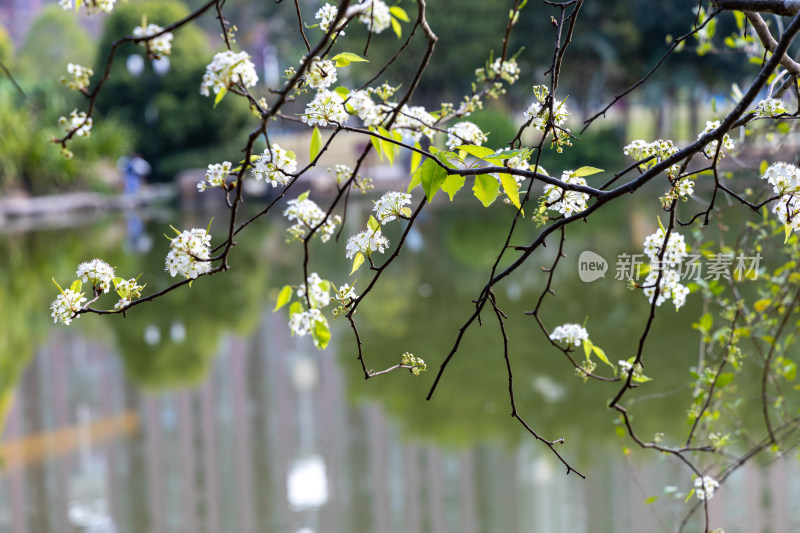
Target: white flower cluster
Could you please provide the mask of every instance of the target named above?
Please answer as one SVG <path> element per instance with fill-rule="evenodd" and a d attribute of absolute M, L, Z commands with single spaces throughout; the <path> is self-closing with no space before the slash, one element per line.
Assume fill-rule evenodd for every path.
<path fill-rule="evenodd" d="M 194 228 L 180 233 L 170 241 L 170 250 L 167 255 L 165 269 L 174 277 L 179 274 L 188 279 L 195 279 L 200 275 L 211 271 L 210 252 L 210 236 L 205 229 Z"/>
<path fill-rule="evenodd" d="M 79 317 L 75 313 L 81 309 L 83 303 L 88 300 L 83 296 L 83 293 L 79 293 L 70 289 L 66 289 L 60 293 L 51 304 L 51 316 L 54 320 L 54 324 L 60 322 L 68 326 L 72 319 Z"/>
<path fill-rule="evenodd" d="M 542 85 L 532 87 L 536 98 L 525 112 L 524 114 L 526 121 L 531 121 L 531 125 L 535 128 L 541 131 L 545 131 L 550 117 L 550 110 L 546 102 L 549 91 L 547 87 Z M 569 113 L 564 102 L 554 99 L 553 102 L 553 109 L 554 113 L 553 122 L 554 126 L 561 127 L 565 123 Z"/>
<path fill-rule="evenodd" d="M 664 229 L 660 228 L 657 232 L 647 237 L 644 243 L 644 253 L 650 258 L 650 271 L 643 285 L 645 294 L 652 304 L 657 285 L 660 291 L 655 305 L 660 306 L 665 300 L 672 300 L 676 310 L 684 305 L 689 289 L 680 283 L 680 274 L 678 270 L 683 259 L 688 256 L 687 248 L 683 236 L 673 231 L 665 245 L 666 235 Z M 663 257 L 659 258 L 663 251 Z"/>
<path fill-rule="evenodd" d="M 347 115 L 343 101 L 339 94 L 328 90 L 324 90 L 317 93 L 315 97 L 307 106 L 304 114 L 300 115 L 302 121 L 310 126 L 326 126 L 330 123 L 343 124 L 347 121 Z"/>
<path fill-rule="evenodd" d="M 154 37 L 140 43 L 142 46 L 146 47 L 149 53 L 157 59 L 163 56 L 171 54 L 173 35 L 170 31 L 158 36 Z M 155 24 L 149 24 L 135 27 L 132 34 L 136 37 L 147 37 L 155 35 L 163 31 L 165 29 Z"/>
<path fill-rule="evenodd" d="M 111 288 L 115 274 L 114 268 L 104 261 L 99 259 L 95 259 L 80 264 L 77 270 L 76 275 L 78 279 L 85 283 L 87 282 L 91 283 L 94 289 L 95 293 L 108 293 Z"/>
<path fill-rule="evenodd" d="M 458 146 L 466 144 L 474 144 L 479 146 L 488 139 L 476 124 L 468 121 L 462 121 L 447 129 L 447 136 L 446 146 L 451 150 Z"/>
<path fill-rule="evenodd" d="M 68 88 L 72 90 L 82 90 L 87 88 L 90 82 L 89 78 L 93 75 L 93 71 L 91 68 L 72 63 L 68 63 L 67 68 L 67 72 L 71 75 L 71 79 L 64 76 L 61 77 L 61 82 L 67 85 Z"/>
<path fill-rule="evenodd" d="M 411 139 L 416 142 L 419 141 L 423 133 L 432 143 L 435 132 L 432 127 L 437 120 L 421 106 L 410 106 L 404 105 L 397 117 L 393 125 L 393 129 L 403 130 L 403 136 Z"/>
<path fill-rule="evenodd" d="M 315 19 L 319 20 L 320 29 L 326 32 L 329 30 L 331 24 L 335 19 L 338 13 L 338 8 L 326 2 L 315 14 Z M 340 22 L 339 29 L 343 26 L 345 19 L 343 18 Z M 338 35 L 344 35 L 345 31 L 341 31 Z"/>
<path fill-rule="evenodd" d="M 358 298 L 358 296 L 353 287 L 346 283 L 337 289 L 334 288 L 334 297 L 339 305 L 333 310 L 334 317 L 338 317 L 341 313 L 345 312 L 346 308 L 354 301 Z"/>
<path fill-rule="evenodd" d="M 308 299 L 311 308 L 323 308 L 328 306 L 331 300 L 330 291 L 330 283 L 321 279 L 321 278 L 316 272 L 312 272 L 307 279 L 308 293 Z M 298 297 L 305 298 L 306 292 L 306 285 L 301 284 L 298 288 L 296 293 Z"/>
<path fill-rule="evenodd" d="M 639 164 L 639 169 L 643 171 L 648 170 L 678 152 L 679 150 L 671 140 L 658 139 L 658 140 L 648 143 L 642 140 L 636 140 L 630 143 L 623 148 L 623 153 L 638 161 L 642 161 L 649 158 L 653 158 L 645 162 Z M 680 165 L 676 164 L 671 166 L 666 170 L 666 174 L 673 179 L 678 175 Z"/>
<path fill-rule="evenodd" d="M 794 231 L 800 230 L 800 169 L 793 165 L 782 162 L 771 164 L 760 179 L 766 179 L 773 187 L 774 193 L 781 195 L 773 207 L 773 211 L 778 217 L 782 224 L 789 227 Z"/>
<path fill-rule="evenodd" d="M 401 365 L 408 367 L 410 367 L 411 372 L 415 375 L 418 375 L 422 372 L 427 370 L 427 366 L 423 359 L 416 357 L 409 352 L 402 353 L 401 361 Z"/>
<path fill-rule="evenodd" d="M 267 148 L 256 162 L 255 162 L 251 171 L 254 177 L 258 180 L 264 180 L 268 182 L 275 188 L 278 184 L 286 185 L 290 179 L 292 173 L 296 171 L 297 164 L 294 153 L 282 148 L 277 144 L 273 142 L 272 149 Z"/>
<path fill-rule="evenodd" d="M 401 216 L 408 216 L 403 213 L 403 206 L 411 203 L 411 196 L 409 193 L 392 191 L 384 194 L 375 204 L 373 209 L 376 213 L 377 220 L 382 224 L 392 221 Z"/>
<path fill-rule="evenodd" d="M 341 217 L 337 215 L 333 217 L 326 218 L 325 212 L 320 209 L 316 203 L 306 197 L 308 193 L 305 193 L 299 197 L 288 201 L 287 207 L 282 214 L 290 221 L 295 221 L 294 225 L 286 230 L 290 240 L 303 240 L 311 229 L 324 222 L 318 231 L 320 232 L 322 242 L 327 242 L 335 231 L 336 227 L 341 221 Z"/>
<path fill-rule="evenodd" d="M 788 113 L 788 111 L 783 100 L 768 97 L 758 103 L 754 112 L 756 117 L 761 118 L 769 118 Z"/>
<path fill-rule="evenodd" d="M 378 34 L 388 28 L 391 22 L 391 14 L 388 6 L 381 0 L 366 0 L 363 4 L 370 4 L 367 8 L 363 10 L 359 16 L 359 21 L 365 24 L 370 31 Z"/>
<path fill-rule="evenodd" d="M 313 89 L 320 90 L 332 86 L 337 80 L 337 72 L 333 61 L 326 59 L 321 60 L 319 57 L 314 57 L 308 66 L 304 78 L 306 84 Z M 302 65 L 303 60 L 300 61 Z"/>
<path fill-rule="evenodd" d="M 358 116 L 365 126 L 370 127 L 378 126 L 382 122 L 386 115 L 380 111 L 378 107 L 372 99 L 369 92 L 365 90 L 353 91 L 348 95 L 346 106 L 349 112 Z"/>
<path fill-rule="evenodd" d="M 720 142 L 715 140 L 708 143 L 703 149 L 703 154 L 709 159 L 714 159 L 719 143 Z M 706 121 L 706 128 L 698 135 L 698 139 L 704 135 L 716 129 L 720 126 L 720 121 Z M 729 150 L 734 150 L 734 145 L 729 133 L 725 133 L 722 140 L 722 148 Z M 719 157 L 721 159 L 724 153 L 721 149 Z"/>
<path fill-rule="evenodd" d="M 198 183 L 197 186 L 200 192 L 212 187 L 224 187 L 228 176 L 231 172 L 232 165 L 230 161 L 225 161 L 220 164 L 209 164 L 205 176 L 205 180 Z"/>
<path fill-rule="evenodd" d="M 556 327 L 553 332 L 549 335 L 550 339 L 554 341 L 561 341 L 565 343 L 567 348 L 574 348 L 580 346 L 582 342 L 589 339 L 587 330 L 583 326 L 576 324 L 568 323 Z"/>
<path fill-rule="evenodd" d="M 236 53 L 231 51 L 226 51 L 217 54 L 213 57 L 212 61 L 207 67 L 201 83 L 200 93 L 205 96 L 210 96 L 210 88 L 216 95 L 223 89 L 229 89 L 232 85 L 240 83 L 246 87 L 254 86 L 258 80 L 254 65 L 250 60 L 250 56 L 245 52 Z"/>
<path fill-rule="evenodd" d="M 120 300 L 115 304 L 114 309 L 118 310 L 128 306 L 131 302 L 133 298 L 140 298 L 143 287 L 144 286 L 138 285 L 136 277 L 127 280 L 121 279 L 115 281 L 115 289 L 120 296 Z"/>
<path fill-rule="evenodd" d="M 366 256 L 370 256 L 373 251 L 377 251 L 384 253 L 385 248 L 389 246 L 389 241 L 382 233 L 379 228 L 374 230 L 369 228 L 361 232 L 350 237 L 346 245 L 346 258 L 350 259 L 360 252 Z"/>
<path fill-rule="evenodd" d="M 63 126 L 66 132 L 75 131 L 75 135 L 79 137 L 89 137 L 91 133 L 92 123 L 92 118 L 87 116 L 86 112 L 80 112 L 76 109 L 70 113 L 69 118 L 63 116 L 58 119 L 59 125 Z"/>
<path fill-rule="evenodd" d="M 501 58 L 496 58 L 489 68 L 489 72 L 492 77 L 498 75 L 510 84 L 512 84 L 519 79 L 520 70 L 515 59 L 510 59 L 506 61 L 502 61 Z"/>
<path fill-rule="evenodd" d="M 335 175 L 337 184 L 340 184 L 344 181 L 350 178 L 353 173 L 353 169 L 347 165 L 343 164 L 336 164 L 334 167 L 333 172 Z M 328 169 L 329 173 L 332 169 Z"/>
<path fill-rule="evenodd" d="M 716 480 L 709 476 L 704 476 L 701 478 L 699 477 L 695 479 L 694 483 L 695 489 L 695 494 L 698 499 L 702 501 L 711 499 L 715 491 L 719 486 L 719 484 Z"/>
<path fill-rule="evenodd" d="M 102 11 L 106 13 L 112 13 L 116 0 L 84 0 L 81 4 L 86 7 L 88 13 L 93 14 L 99 11 Z M 67 10 L 73 9 L 75 5 L 74 0 L 59 0 L 59 5 L 62 9 Z"/>
<path fill-rule="evenodd" d="M 665 240 L 665 229 L 659 228 L 654 234 L 647 236 L 644 242 L 644 252 L 648 257 L 652 263 L 660 262 L 670 267 L 678 266 L 687 255 L 687 247 L 683 236 L 675 232 L 671 232 L 667 243 L 666 250 L 664 250 L 663 258 L 659 259 Z"/>
<path fill-rule="evenodd" d="M 322 322 L 327 324 L 327 321 L 319 309 L 315 308 L 310 309 L 292 314 L 290 318 L 289 325 L 293 335 L 304 336 L 312 332 L 317 322 Z"/>
<path fill-rule="evenodd" d="M 556 185 L 547 184 L 544 189 L 544 195 L 543 200 L 548 209 L 556 211 L 566 216 L 570 216 L 586 209 L 586 203 L 589 198 L 588 194 L 576 191 L 561 188 Z M 567 184 L 581 185 L 586 187 L 587 183 L 583 177 L 574 176 L 572 170 L 567 170 L 562 173 L 561 181 Z"/>

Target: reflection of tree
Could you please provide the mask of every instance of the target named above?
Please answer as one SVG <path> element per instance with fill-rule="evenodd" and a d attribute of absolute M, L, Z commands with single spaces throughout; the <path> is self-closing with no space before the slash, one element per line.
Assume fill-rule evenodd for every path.
<path fill-rule="evenodd" d="M 202 381 L 207 374 L 214 355 L 218 353 L 220 339 L 227 332 L 235 331 L 246 335 L 254 329 L 264 302 L 268 276 L 263 273 L 253 275 L 263 263 L 260 250 L 261 242 L 249 240 L 236 248 L 232 261 L 233 272 L 229 275 L 204 278 L 185 291 L 176 291 L 156 305 L 146 307 L 108 322 L 117 340 L 119 354 L 123 359 L 127 376 L 140 386 L 155 389 L 192 385 Z M 163 270 L 165 246 L 156 245 L 153 252 L 125 269 L 130 274 L 145 273 L 140 280 L 147 283 L 146 292 L 157 291 L 171 284 L 172 280 Z M 160 226 L 152 231 L 157 235 L 166 228 Z M 265 239 L 271 236 L 271 232 L 264 232 Z"/>
<path fill-rule="evenodd" d="M 467 306 L 484 280 L 479 276 L 484 264 L 480 243 L 494 243 L 491 233 L 499 225 L 489 212 L 478 218 L 468 210 L 440 212 L 428 223 L 432 226 L 423 254 L 404 257 L 405 263 L 397 266 L 396 286 L 377 286 L 369 308 L 357 316 L 370 368 L 382 368 L 398 362 L 403 351 L 410 351 L 426 361 L 431 372 L 416 378 L 400 373 L 385 376 L 378 385 L 352 388 L 381 403 L 403 428 L 403 433 L 461 447 L 477 439 L 499 437 L 514 443 L 529 436 L 508 421 L 508 380 L 502 360 L 502 343 L 496 328 L 481 328 L 470 330 L 450 368 L 451 379 L 429 404 L 424 399 L 436 369 L 452 345 L 453 338 L 441 333 L 458 331 L 463 316 L 442 312 L 458 301 Z M 593 455 L 599 443 L 618 445 L 613 429 L 614 413 L 597 409 L 607 403 L 611 389 L 600 383 L 585 383 L 577 377 L 562 379 L 569 362 L 548 344 L 531 317 L 525 315 L 544 286 L 544 274 L 538 269 L 508 280 L 508 294 L 497 294 L 499 305 L 508 315 L 509 337 L 516 340 L 510 347 L 519 408 L 535 426 L 548 428 L 548 438 L 566 436 L 574 454 Z M 572 265 L 559 272 L 554 289 L 566 304 L 549 310 L 549 327 L 568 322 L 582 323 L 588 315 L 592 320 L 586 324 L 595 343 L 603 348 L 613 362 L 631 357 L 649 304 L 635 292 L 626 291 L 625 282 L 614 280 L 614 259 L 618 253 L 637 251 L 639 238 L 615 228 L 631 228 L 628 211 L 604 212 L 592 235 L 572 233 L 565 263 Z M 699 314 L 696 299 L 690 299 L 685 313 L 664 313 L 654 329 L 646 373 L 658 379 L 641 387 L 631 409 L 635 415 L 639 401 L 647 410 L 647 420 L 637 420 L 646 431 L 685 434 L 686 405 L 670 402 L 671 393 L 684 390 L 691 378 L 686 370 L 696 362 L 698 340 L 693 336 L 675 336 L 674 331 L 686 331 Z M 577 256 L 586 249 L 599 251 L 610 261 L 606 278 L 586 285 L 577 276 Z M 354 382 L 360 374 L 347 352 L 342 361 Z M 428 299 L 418 296 L 418 286 L 424 282 L 434 287 Z M 404 330 L 384 327 L 388 319 L 408 326 Z M 451 250 L 468 251 L 455 257 Z M 389 303 L 384 313 L 383 302 Z"/>

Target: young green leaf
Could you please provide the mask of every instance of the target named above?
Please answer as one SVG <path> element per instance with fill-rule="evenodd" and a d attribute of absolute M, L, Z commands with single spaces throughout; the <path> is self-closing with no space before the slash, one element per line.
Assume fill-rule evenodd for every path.
<path fill-rule="evenodd" d="M 410 22 L 407 12 L 402 8 L 398 6 L 393 6 L 389 8 L 391 14 L 396 18 L 406 23 Z"/>
<path fill-rule="evenodd" d="M 473 190 L 475 195 L 482 203 L 486 207 L 492 204 L 498 196 L 500 185 L 494 177 L 490 175 L 476 175 Z"/>
<path fill-rule="evenodd" d="M 592 346 L 592 350 L 593 352 L 599 359 L 612 368 L 614 368 L 614 365 L 610 362 L 605 353 L 600 347 L 596 346 Z"/>
<path fill-rule="evenodd" d="M 464 176 L 455 174 L 447 176 L 447 177 L 441 188 L 444 192 L 448 193 L 451 201 L 452 201 L 455 195 L 463 186 L 465 182 Z"/>
<path fill-rule="evenodd" d="M 433 159 L 429 158 L 425 160 L 420 169 L 420 179 L 428 201 L 430 203 L 447 178 L 447 171 L 439 165 Z"/>
<path fill-rule="evenodd" d="M 317 320 L 312 331 L 312 338 L 316 347 L 321 350 L 325 350 L 331 338 L 330 330 L 326 320 Z"/>
<path fill-rule="evenodd" d="M 481 146 L 473 145 L 463 145 L 456 148 L 465 152 L 477 158 L 482 159 L 486 157 L 495 153 L 495 151 L 489 148 Z"/>
<path fill-rule="evenodd" d="M 506 194 L 513 205 L 519 209 L 521 209 L 521 205 L 519 197 L 519 192 L 517 183 L 514 177 L 508 174 L 504 174 L 500 174 L 501 183 Z"/>
<path fill-rule="evenodd" d="M 357 271 L 360 266 L 364 263 L 365 259 L 364 254 L 360 252 L 358 252 L 355 256 L 354 258 L 353 265 L 350 275 L 351 275 Z"/>
<path fill-rule="evenodd" d="M 392 16 L 391 21 L 392 28 L 398 39 L 402 37 L 402 28 L 400 24 L 397 20 L 397 19 L 393 17 Z"/>
<path fill-rule="evenodd" d="M 215 98 L 214 105 L 213 107 L 216 108 L 218 104 L 222 101 L 227 92 L 227 88 L 225 87 L 221 87 Z"/>
<path fill-rule="evenodd" d="M 599 173 L 604 172 L 604 170 L 597 168 L 589 166 L 583 166 L 574 171 L 572 174 L 573 177 L 583 177 L 588 176 Z"/>
<path fill-rule="evenodd" d="M 288 303 L 291 299 L 293 292 L 293 288 L 289 285 L 285 285 L 281 290 L 277 299 L 276 305 L 273 311 L 276 311 Z"/>
<path fill-rule="evenodd" d="M 78 279 L 73 282 L 70 288 L 70 290 L 71 290 L 76 293 L 80 293 L 82 287 L 82 283 L 80 279 Z"/>
<path fill-rule="evenodd" d="M 343 67 L 347 66 L 352 62 L 368 62 L 368 60 L 361 57 L 356 54 L 349 52 L 342 52 L 331 58 L 335 63 L 335 67 Z"/>
<path fill-rule="evenodd" d="M 373 233 L 378 231 L 380 228 L 380 224 L 374 216 L 370 215 L 367 225 L 368 225 L 368 227 Z"/>
<path fill-rule="evenodd" d="M 390 164 L 393 165 L 394 158 L 396 145 L 387 141 L 379 139 L 381 149 L 386 156 Z M 389 131 L 382 127 L 378 127 L 378 132 L 383 136 L 389 138 L 394 138 L 392 134 Z"/>
<path fill-rule="evenodd" d="M 310 146 L 310 160 L 313 162 L 321 150 L 323 145 L 321 133 L 317 127 L 315 127 L 312 134 Z"/>

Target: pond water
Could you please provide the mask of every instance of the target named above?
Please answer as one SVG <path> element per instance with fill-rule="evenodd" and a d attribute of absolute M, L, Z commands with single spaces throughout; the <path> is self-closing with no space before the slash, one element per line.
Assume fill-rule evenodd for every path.
<path fill-rule="evenodd" d="M 149 293 L 170 283 L 162 267 L 169 227 L 206 227 L 211 214 L 155 212 L 99 220 L 67 230 L 42 230 L 0 234 L 0 421 L 0 532 L 26 533 L 91 532 L 303 532 L 611 532 L 673 531 L 690 506 L 683 501 L 692 484 L 690 473 L 675 462 L 634 448 L 630 440 L 616 436 L 613 413 L 605 407 L 618 386 L 582 382 L 524 312 L 532 308 L 545 280 L 540 267 L 553 259 L 555 245 L 498 290 L 499 303 L 509 318 L 518 407 L 531 425 L 548 438 L 567 438 L 559 450 L 587 479 L 570 474 L 511 418 L 499 335 L 492 322 L 471 330 L 430 403 L 424 398 L 497 252 L 492 243 L 508 219 L 506 210 L 494 215 L 465 206 L 426 214 L 404 253 L 356 316 L 370 368 L 386 368 L 408 350 L 428 361 L 430 371 L 417 378 L 403 371 L 364 382 L 347 325 L 336 321 L 329 349 L 317 352 L 309 339 L 290 337 L 285 312 L 271 312 L 280 286 L 301 281 L 296 267 L 300 246 L 286 252 L 282 220 L 265 220 L 239 240 L 229 274 L 214 276 L 135 309 L 127 318 L 83 316 L 69 327 L 52 325 L 47 307 L 56 294 L 50 278 L 69 283 L 79 262 L 101 256 L 127 277 L 141 274 Z M 644 236 L 655 228 L 632 206 L 622 206 L 593 221 L 593 232 L 571 234 L 565 267 L 555 281 L 560 303 L 547 309 L 548 327 L 587 319 L 592 338 L 615 360 L 631 356 L 648 308 L 645 298 L 615 279 L 613 262 L 605 278 L 586 285 L 577 278 L 577 256 L 590 249 L 610 259 L 622 252 L 639 253 Z M 649 345 L 647 374 L 657 379 L 632 395 L 641 411 L 642 434 L 685 435 L 689 366 L 696 362 L 698 340 L 689 327 L 700 314 L 698 297 L 692 296 L 680 314 L 664 307 Z M 796 459 L 773 459 L 739 469 L 710 502 L 712 524 L 728 532 L 792 532 L 800 530 L 800 471 Z M 315 270 L 341 284 L 349 274 L 342 244 L 314 248 Z M 360 222 L 369 206 L 365 202 L 348 220 Z M 696 518 L 686 531 L 702 530 Z"/>

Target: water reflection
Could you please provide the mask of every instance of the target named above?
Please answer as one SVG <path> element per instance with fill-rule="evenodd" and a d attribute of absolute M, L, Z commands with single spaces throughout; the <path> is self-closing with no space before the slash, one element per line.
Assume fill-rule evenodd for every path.
<path fill-rule="evenodd" d="M 497 360 L 497 332 L 485 327 L 472 332 L 433 402 L 423 402 L 432 376 L 391 375 L 364 383 L 346 329 L 339 327 L 327 352 L 317 352 L 308 339 L 291 339 L 283 314 L 270 312 L 269 288 L 296 281 L 287 259 L 274 254 L 283 238 L 280 226 L 266 226 L 258 238 L 237 246 L 233 270 L 122 317 L 83 317 L 70 328 L 49 327 L 44 310 L 53 295 L 40 279 L 68 277 L 90 248 L 126 272 L 143 272 L 155 291 L 167 284 L 157 243 L 151 252 L 123 255 L 116 249 L 127 233 L 125 221 L 88 228 L 80 239 L 45 233 L 0 238 L 13 266 L 31 265 L 16 275 L 4 268 L 1 288 L 22 303 L 14 312 L 0 310 L 18 329 L 6 329 L 0 354 L 4 399 L 16 388 L 0 447 L 5 466 L 0 475 L 0 531 L 48 533 L 65 531 L 198 532 L 451 532 L 533 531 L 608 532 L 672 530 L 683 509 L 688 477 L 675 464 L 635 451 L 625 458 L 608 416 L 598 415 L 595 407 L 609 389 L 565 378 L 565 361 L 547 349 L 524 313 L 543 280 L 535 266 L 512 280 L 501 302 L 517 341 L 512 351 L 521 407 L 535 426 L 568 439 L 563 450 L 590 479 L 566 476 L 558 463 L 509 419 L 505 371 Z M 415 251 L 409 250 L 358 317 L 371 367 L 380 368 L 395 362 L 404 350 L 415 352 L 435 367 L 464 317 L 448 311 L 452 302 L 469 302 L 484 279 L 482 268 L 489 256 L 478 248 L 501 219 L 476 220 L 470 213 L 454 212 L 429 220 Z M 738 473 L 711 503 L 712 517 L 728 531 L 797 531 L 800 527 L 798 465 L 781 462 L 777 468 L 749 466 Z M 613 283 L 592 286 L 594 298 L 566 298 L 567 305 L 553 310 L 553 324 L 590 318 L 596 341 L 610 353 L 623 351 L 637 330 L 645 299 Z M 697 350 L 695 338 L 673 338 L 656 346 L 650 369 L 659 378 L 647 394 L 667 393 L 688 381 L 682 373 Z M 597 235 L 590 242 L 578 236 L 567 255 L 576 258 L 583 246 L 627 251 L 642 239 L 635 235 Z M 667 402 L 648 405 L 656 429 L 682 428 L 685 407 Z M 664 313 L 657 333 L 668 334 L 696 316 Z M 319 257 L 330 259 L 331 279 L 346 278 L 339 251 L 320 248 Z M 559 291 L 588 291 L 566 272 L 558 281 Z M 150 221 L 145 227 L 156 243 L 166 224 Z M 675 485 L 679 494 L 665 495 L 664 485 Z M 34 297 L 23 297 L 24 284 L 28 285 Z M 652 495 L 660 498 L 650 506 L 643 501 Z M 468 245 L 469 253 L 453 253 Z"/>

